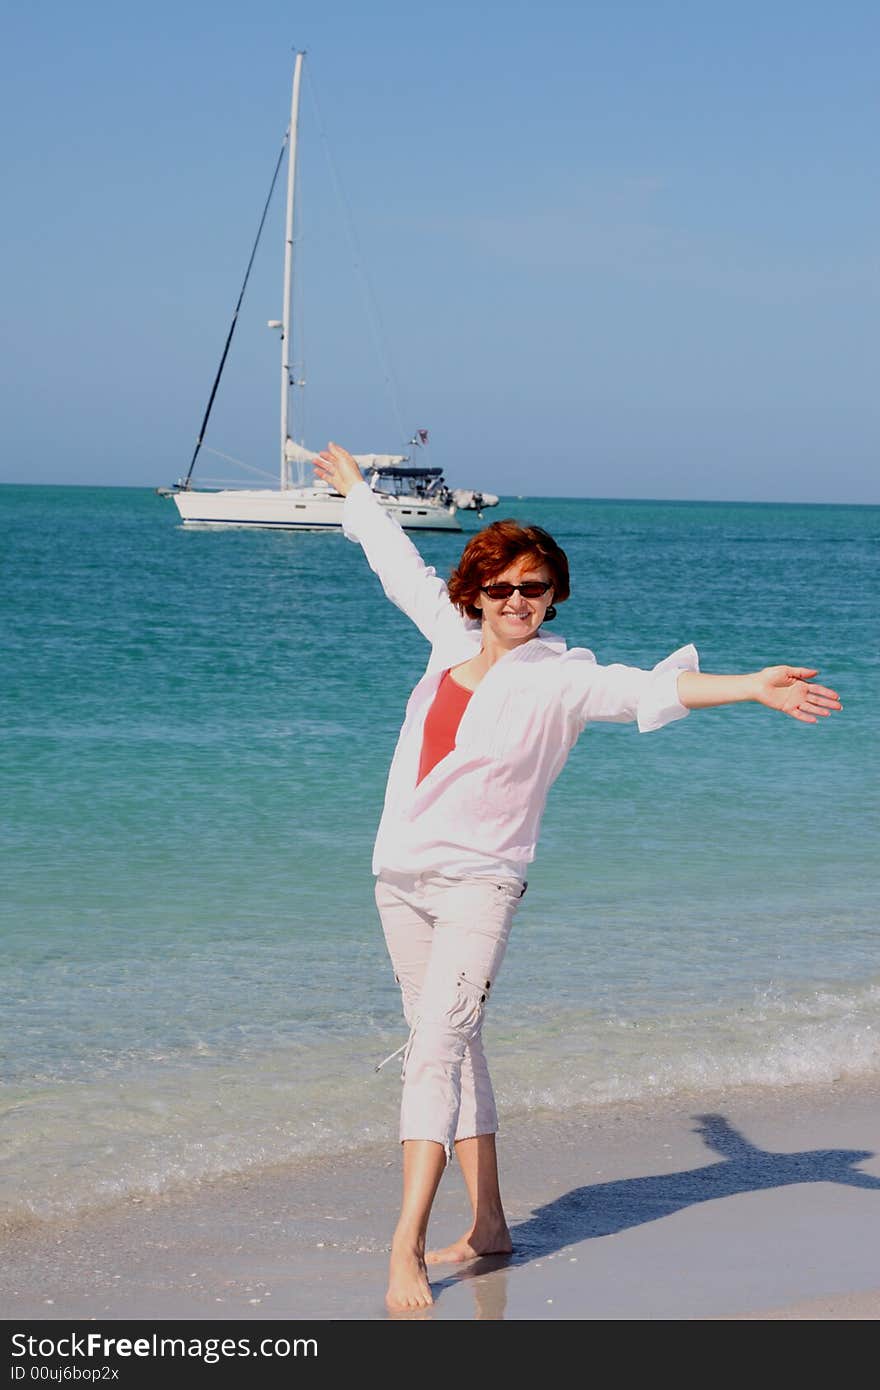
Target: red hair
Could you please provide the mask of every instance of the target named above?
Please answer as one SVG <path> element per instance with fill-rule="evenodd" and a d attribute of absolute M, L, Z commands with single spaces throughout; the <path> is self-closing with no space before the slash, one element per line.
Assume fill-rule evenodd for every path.
<path fill-rule="evenodd" d="M 450 599 L 462 613 L 479 620 L 483 615 L 475 603 L 482 585 L 518 560 L 530 558 L 547 567 L 553 586 L 553 603 L 557 604 L 568 598 L 570 593 L 568 560 L 565 553 L 542 527 L 522 526 L 511 518 L 494 522 L 473 536 L 467 543 L 457 566 L 451 574 L 448 585 Z"/>

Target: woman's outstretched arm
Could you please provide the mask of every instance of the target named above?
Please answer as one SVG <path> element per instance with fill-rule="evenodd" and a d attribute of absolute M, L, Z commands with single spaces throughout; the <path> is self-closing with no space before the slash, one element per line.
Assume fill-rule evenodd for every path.
<path fill-rule="evenodd" d="M 747 674 L 726 675 L 700 672 L 696 650 L 690 645 L 678 649 L 649 671 L 620 664 L 599 666 L 590 650 L 574 648 L 564 654 L 560 664 L 564 696 L 578 733 L 590 721 L 623 722 L 637 720 L 640 732 L 649 732 L 687 715 L 691 710 L 747 701 L 759 703 L 808 723 L 842 708 L 837 692 L 812 682 L 817 669 L 778 665 Z"/>
<path fill-rule="evenodd" d="M 842 705 L 836 692 L 822 685 L 812 683 L 811 678 L 818 674 L 818 669 L 778 665 L 764 668 L 758 672 L 739 675 L 725 675 L 687 671 L 681 672 L 677 679 L 678 698 L 687 709 L 706 708 L 730 703 L 752 701 L 789 715 L 803 722 L 817 722 L 817 717 L 826 717 L 836 710 L 842 710 Z"/>
<path fill-rule="evenodd" d="M 313 464 L 316 474 L 343 496 L 347 496 L 353 487 L 364 481 L 360 468 L 353 456 L 341 447 L 331 442 L 325 450 L 316 455 Z"/>
<path fill-rule="evenodd" d="M 459 628 L 463 620 L 450 601 L 446 585 L 432 567 L 426 565 L 416 548 L 396 521 L 386 513 L 362 476 L 357 462 L 347 451 L 332 443 L 314 459 L 315 474 L 347 498 L 342 520 L 346 537 L 360 542 L 370 566 L 377 575 L 387 596 L 413 621 L 428 640 L 434 644 L 447 626 Z"/>

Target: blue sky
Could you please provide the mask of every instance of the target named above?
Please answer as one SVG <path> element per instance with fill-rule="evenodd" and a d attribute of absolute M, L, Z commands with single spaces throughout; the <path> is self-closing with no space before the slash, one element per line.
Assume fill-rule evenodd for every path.
<path fill-rule="evenodd" d="M 874 3 L 583 3 L 509 4 L 201 3 L 22 5 L 7 10 L 0 78 L 5 205 L 0 481 L 157 485 L 185 471 L 287 119 L 293 44 L 308 49 L 302 128 L 300 255 L 306 438 L 319 448 L 329 436 L 363 451 L 399 449 L 402 430 L 431 429 L 430 457 L 454 483 L 522 494 L 860 502 L 878 503 L 878 46 L 880 11 Z M 265 321 L 281 315 L 281 199 L 268 225 L 208 443 L 270 471 L 278 454 L 278 346 Z M 381 325 L 379 351 L 355 260 L 366 266 Z M 328 146 L 352 212 L 354 243 L 325 157 Z M 206 476 L 231 470 L 211 458 Z"/>

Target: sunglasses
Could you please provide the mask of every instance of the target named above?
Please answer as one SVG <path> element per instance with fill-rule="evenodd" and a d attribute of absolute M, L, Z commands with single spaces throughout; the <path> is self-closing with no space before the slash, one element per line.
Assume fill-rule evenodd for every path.
<path fill-rule="evenodd" d="M 550 582 L 528 581 L 518 584 L 503 582 L 481 586 L 481 592 L 486 594 L 491 600 L 505 600 L 511 597 L 514 592 L 518 590 L 522 596 L 528 599 L 535 599 L 540 597 L 553 587 Z"/>

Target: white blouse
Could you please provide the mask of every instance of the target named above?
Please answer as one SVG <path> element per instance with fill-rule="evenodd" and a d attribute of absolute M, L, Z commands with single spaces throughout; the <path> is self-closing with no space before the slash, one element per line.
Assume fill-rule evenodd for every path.
<path fill-rule="evenodd" d="M 507 653 L 489 669 L 470 699 L 459 726 L 454 749 L 416 786 L 424 723 L 444 670 L 474 657 L 481 647 L 481 623 L 462 616 L 449 599 L 446 583 L 424 561 L 397 522 L 386 514 L 366 483 L 356 484 L 346 498 L 343 516 L 344 535 L 360 543 L 387 596 L 411 618 L 433 647 L 425 673 L 410 695 L 388 778 L 384 808 L 374 849 L 373 872 L 440 873 L 450 876 L 525 877 L 526 865 L 533 860 L 547 794 L 588 721 L 637 721 L 640 732 L 652 731 L 689 713 L 677 696 L 678 672 L 699 669 L 697 652 L 691 644 L 680 648 L 648 671 L 619 664 L 598 665 L 592 650 L 567 647 L 564 639 L 541 628 L 533 638 Z"/>

